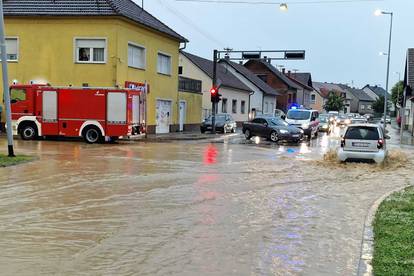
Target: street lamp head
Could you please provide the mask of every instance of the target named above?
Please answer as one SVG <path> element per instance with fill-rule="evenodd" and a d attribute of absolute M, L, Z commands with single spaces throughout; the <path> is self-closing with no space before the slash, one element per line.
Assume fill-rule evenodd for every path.
<path fill-rule="evenodd" d="M 279 7 L 281 11 L 287 11 L 288 10 L 288 6 L 287 3 L 281 3 Z"/>
<path fill-rule="evenodd" d="M 381 16 L 383 13 L 383 11 L 379 9 L 377 9 L 376 11 L 375 9 L 374 15 L 377 16 Z"/>

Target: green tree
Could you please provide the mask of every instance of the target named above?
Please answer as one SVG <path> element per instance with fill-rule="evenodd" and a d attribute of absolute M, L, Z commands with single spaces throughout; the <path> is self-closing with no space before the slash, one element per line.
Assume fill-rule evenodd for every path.
<path fill-rule="evenodd" d="M 384 111 L 384 104 L 385 98 L 382 96 L 380 96 L 373 104 L 372 106 L 373 110 L 377 113 L 383 113 Z M 389 112 L 390 105 L 388 101 L 387 109 Z"/>
<path fill-rule="evenodd" d="M 402 103 L 403 99 L 403 93 L 404 85 L 403 81 L 398 81 L 393 87 L 391 91 L 391 100 L 392 102 L 396 107 L 397 103 Z"/>
<path fill-rule="evenodd" d="M 344 108 L 344 98 L 338 95 L 333 91 L 330 91 L 328 97 L 328 98 L 324 106 L 324 108 L 327 112 L 332 111 L 342 111 Z"/>

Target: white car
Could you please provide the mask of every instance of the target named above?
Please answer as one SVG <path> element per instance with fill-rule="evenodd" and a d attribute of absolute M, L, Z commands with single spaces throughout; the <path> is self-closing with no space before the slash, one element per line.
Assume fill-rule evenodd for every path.
<path fill-rule="evenodd" d="M 338 151 L 338 159 L 343 162 L 354 160 L 373 160 L 377 163 L 382 163 L 387 155 L 385 139 L 389 139 L 389 137 L 384 135 L 383 129 L 381 126 L 373 124 L 354 124 L 349 126 L 348 126 L 341 140 L 341 146 Z"/>

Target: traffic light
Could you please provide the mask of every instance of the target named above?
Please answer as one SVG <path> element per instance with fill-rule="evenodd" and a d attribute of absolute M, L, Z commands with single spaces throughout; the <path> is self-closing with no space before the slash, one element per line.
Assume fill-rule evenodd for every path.
<path fill-rule="evenodd" d="M 219 92 L 218 88 L 213 87 L 210 89 L 211 97 L 211 102 L 216 103 L 217 103 L 221 100 L 221 96 L 222 96 Z"/>

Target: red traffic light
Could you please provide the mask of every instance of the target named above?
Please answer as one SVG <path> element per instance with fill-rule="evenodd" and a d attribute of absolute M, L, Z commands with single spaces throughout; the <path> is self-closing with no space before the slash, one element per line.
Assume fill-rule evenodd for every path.
<path fill-rule="evenodd" d="M 213 88 L 210 89 L 210 93 L 213 95 L 217 94 L 217 89 L 213 87 Z"/>

